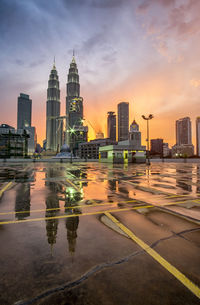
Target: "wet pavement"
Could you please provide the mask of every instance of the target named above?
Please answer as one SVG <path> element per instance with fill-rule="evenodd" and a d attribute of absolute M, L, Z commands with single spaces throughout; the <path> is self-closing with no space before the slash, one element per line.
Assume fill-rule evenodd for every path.
<path fill-rule="evenodd" d="M 0 164 L 0 268 L 1 272 L 0 289 L 0 304 L 39 304 L 117 305 L 162 304 L 166 305 L 199 304 L 200 288 L 200 166 L 196 164 L 155 163 L 150 166 L 143 165 L 117 165 L 93 163 L 59 163 L 11 164 Z"/>

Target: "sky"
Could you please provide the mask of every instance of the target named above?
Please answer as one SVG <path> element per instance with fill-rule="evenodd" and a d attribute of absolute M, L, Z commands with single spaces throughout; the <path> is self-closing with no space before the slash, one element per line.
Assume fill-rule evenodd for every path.
<path fill-rule="evenodd" d="M 106 137 L 107 111 L 117 111 L 117 104 L 122 101 L 129 102 L 130 114 L 130 124 L 135 117 L 142 133 L 142 141 L 145 145 L 146 133 L 146 123 L 140 115 L 154 114 L 154 118 L 150 121 L 150 138 L 162 138 L 171 145 L 175 144 L 175 120 L 189 115 L 192 121 L 192 128 L 193 144 L 195 144 L 195 118 L 200 115 L 200 4 L 200 0 L 58 0 L 54 1 L 44 0 L 0 0 L 0 61 L 1 65 L 0 74 L 0 123 L 6 123 L 16 127 L 17 117 L 17 98 L 20 93 L 28 94 L 32 100 L 32 124 L 37 130 L 38 141 L 41 145 L 46 136 L 46 104 L 48 79 L 55 55 L 61 90 L 61 115 L 65 114 L 66 83 L 69 66 L 72 58 L 72 50 L 74 49 L 80 77 L 81 95 L 84 99 L 84 115 L 87 124 L 91 123 L 97 131 L 103 131 Z M 89 139 L 95 138 L 95 131 L 89 126 Z"/>

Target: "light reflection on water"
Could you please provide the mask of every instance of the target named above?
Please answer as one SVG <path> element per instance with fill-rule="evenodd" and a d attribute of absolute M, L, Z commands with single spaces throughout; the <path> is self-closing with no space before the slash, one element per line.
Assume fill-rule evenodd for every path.
<path fill-rule="evenodd" d="M 98 215 L 80 217 L 84 213 L 89 212 L 104 211 L 109 208 L 122 208 L 134 205 L 133 200 L 156 203 L 169 202 L 168 194 L 188 195 L 196 198 L 200 191 L 200 166 L 195 164 L 153 164 L 149 167 L 143 164 L 139 165 L 129 165 L 125 167 L 121 165 L 110 165 L 94 163 L 86 164 L 46 164 L 23 165 L 19 164 L 14 166 L 0 165 L 0 179 L 1 185 L 9 181 L 13 181 L 13 188 L 4 194 L 0 201 L 0 212 L 13 212 L 13 214 L 0 215 L 0 221 L 16 219 L 16 221 L 40 217 L 44 218 L 39 222 L 34 222 L 0 226 L 0 240 L 7 241 L 4 253 L 9 262 L 8 267 L 4 266 L 2 272 L 9 274 L 5 280 L 14 285 L 11 266 L 13 247 L 15 251 L 14 260 L 19 261 L 23 255 L 23 263 L 17 265 L 15 272 L 20 274 L 21 280 L 16 288 L 16 295 L 24 293 L 24 279 L 28 269 L 31 277 L 26 280 L 35 292 L 49 288 L 49 285 L 55 286 L 67 279 L 78 276 L 83 272 L 91 267 L 91 264 L 97 264 L 103 262 L 106 258 L 113 258 L 112 245 L 126 245 L 127 249 L 132 247 L 129 240 L 124 239 L 120 236 L 116 236 L 101 224 Z M 102 251 L 105 241 L 109 245 L 106 249 L 106 254 Z M 65 215 L 74 215 L 74 217 L 58 218 Z M 122 255 L 115 250 L 115 255 Z M 92 252 L 92 259 L 88 257 Z M 43 283 L 41 288 L 39 281 Z M 132 217 L 131 212 L 128 217 Z M 137 222 L 140 223 L 140 217 Z M 95 232 L 93 227 L 97 228 Z"/>

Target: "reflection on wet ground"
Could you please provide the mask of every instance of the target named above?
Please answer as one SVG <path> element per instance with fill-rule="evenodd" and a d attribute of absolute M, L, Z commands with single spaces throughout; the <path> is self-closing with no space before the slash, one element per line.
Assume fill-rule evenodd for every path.
<path fill-rule="evenodd" d="M 0 232 L 1 248 L 0 263 L 1 267 L 0 304 L 138 304 L 198 304 L 200 295 L 199 245 L 200 227 L 200 167 L 196 164 L 153 164 L 149 166 L 143 165 L 111 165 L 95 163 L 86 163 L 66 164 L 62 163 L 28 164 L 0 164 Z M 179 273 L 186 275 L 186 281 L 182 283 Z M 170 271 L 168 264 L 172 265 L 175 271 Z M 148 250 L 148 248 L 156 250 L 156 254 Z"/>

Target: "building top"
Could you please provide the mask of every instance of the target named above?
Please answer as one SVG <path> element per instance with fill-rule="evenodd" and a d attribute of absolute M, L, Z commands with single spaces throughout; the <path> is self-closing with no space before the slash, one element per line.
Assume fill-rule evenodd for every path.
<path fill-rule="evenodd" d="M 20 98 L 29 99 L 29 95 L 22 93 L 20 93 Z"/>
<path fill-rule="evenodd" d="M 190 117 L 183 117 L 185 118 L 181 118 L 176 121 L 190 120 Z"/>
<path fill-rule="evenodd" d="M 12 129 L 16 129 L 15 128 L 7 124 L 2 124 L 1 123 L 0 128 Z"/>
<path fill-rule="evenodd" d="M 139 131 L 139 126 L 135 120 L 135 118 L 130 126 L 130 132 L 134 132 Z"/>
<path fill-rule="evenodd" d="M 117 104 L 119 105 L 117 106 L 122 105 L 129 105 L 129 103 L 127 102 L 121 102 Z"/>

